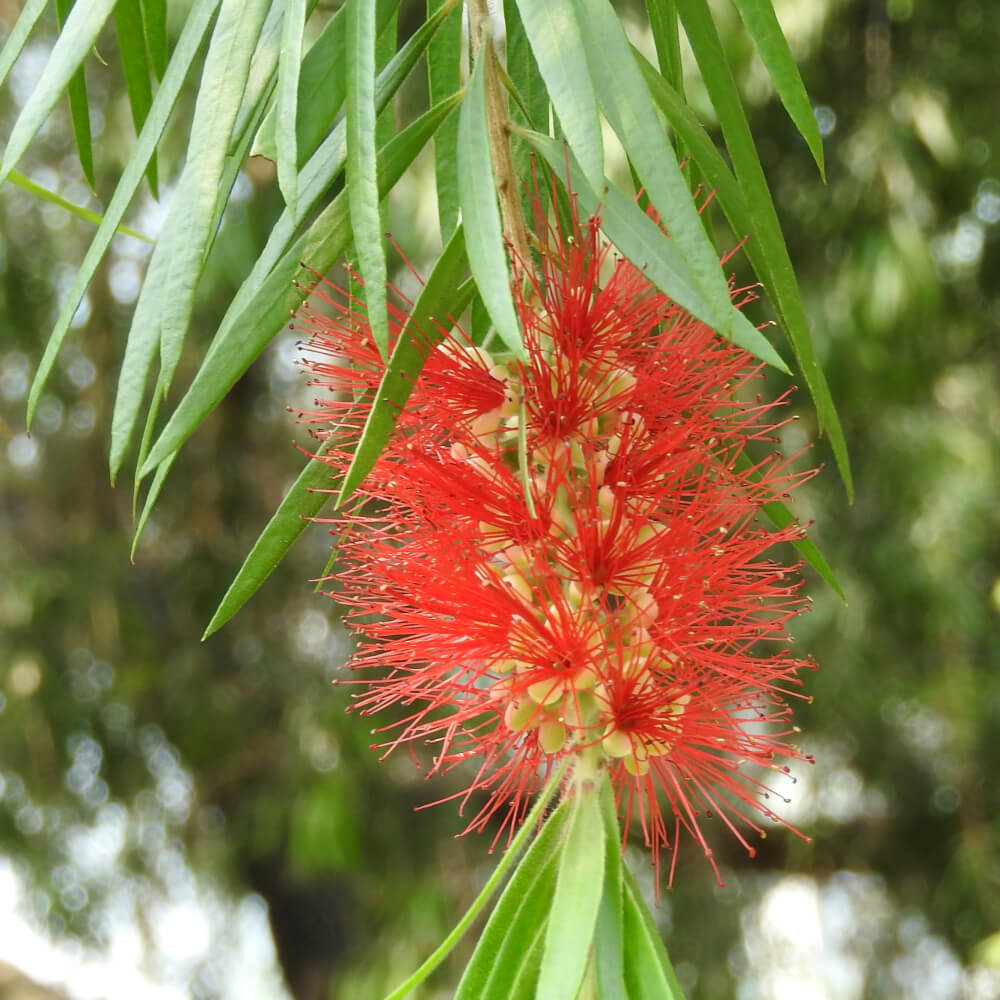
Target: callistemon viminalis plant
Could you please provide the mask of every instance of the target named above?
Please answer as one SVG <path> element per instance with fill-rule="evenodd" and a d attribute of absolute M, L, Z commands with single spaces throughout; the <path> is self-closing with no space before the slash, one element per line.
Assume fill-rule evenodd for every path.
<path fill-rule="evenodd" d="M 793 572 L 767 556 L 776 543 L 801 538 L 801 527 L 772 530 L 761 521 L 761 508 L 803 480 L 777 452 L 761 459 L 747 444 L 775 441 L 777 402 L 762 401 L 751 392 L 760 370 L 751 357 L 676 305 L 602 241 L 598 217 L 564 231 L 546 224 L 539 210 L 537 259 L 514 261 L 513 292 L 525 342 L 523 359 L 475 345 L 456 324 L 421 331 L 427 357 L 387 449 L 360 487 L 329 519 L 338 540 L 331 595 L 344 606 L 360 645 L 349 665 L 363 678 L 356 709 L 384 720 L 376 730 L 386 751 L 407 743 L 438 772 L 460 766 L 481 807 L 470 827 L 482 828 L 499 809 L 512 829 L 534 790 L 562 759 L 609 772 L 626 828 L 637 820 L 654 857 L 688 831 L 711 859 L 702 820 L 716 815 L 752 853 L 741 819 L 763 837 L 759 817 L 772 818 L 767 777 L 797 756 L 786 698 L 805 662 L 790 655 L 785 624 L 806 606 Z M 310 336 L 307 365 L 322 395 L 308 415 L 335 478 L 348 469 L 385 368 L 359 304 L 319 283 L 295 325 Z M 402 309 L 393 315 L 393 336 L 410 336 Z"/>

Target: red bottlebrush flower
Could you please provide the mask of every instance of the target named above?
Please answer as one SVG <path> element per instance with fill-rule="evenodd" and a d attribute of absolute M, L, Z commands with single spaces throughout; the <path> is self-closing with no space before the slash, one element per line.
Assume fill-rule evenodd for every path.
<path fill-rule="evenodd" d="M 627 261 L 614 258 L 600 236 L 600 220 L 574 221 L 570 235 L 550 227 L 536 206 L 541 266 L 516 261 L 513 287 L 527 353 L 521 362 L 473 345 L 456 325 L 432 348 L 386 451 L 359 490 L 330 519 L 339 538 L 332 592 L 361 641 L 350 666 L 365 678 L 355 706 L 366 715 L 396 707 L 396 719 L 379 730 L 385 752 L 403 743 L 433 747 L 433 771 L 471 765 L 467 793 L 487 792 L 487 801 L 469 827 L 480 828 L 501 808 L 511 829 L 547 773 L 564 757 L 588 753 L 609 769 L 626 823 L 636 816 L 655 859 L 686 830 L 712 858 L 701 828 L 704 817 L 716 814 L 752 852 L 734 817 L 765 835 L 753 814 L 772 818 L 762 769 L 787 770 L 779 761 L 798 757 L 786 703 L 805 664 L 787 650 L 786 623 L 807 606 L 794 573 L 766 556 L 774 544 L 802 537 L 799 526 L 771 531 L 758 520 L 761 508 L 807 478 L 776 453 L 754 465 L 745 455 L 746 442 L 774 440 L 776 403 L 744 400 L 746 386 L 760 373 L 750 357 L 676 306 Z M 327 391 L 306 419 L 327 444 L 322 459 L 339 475 L 346 471 L 384 369 L 361 309 L 320 289 L 335 318 L 305 307 L 296 325 L 309 333 L 311 383 Z M 399 337 L 406 315 L 393 315 L 393 335 Z"/>

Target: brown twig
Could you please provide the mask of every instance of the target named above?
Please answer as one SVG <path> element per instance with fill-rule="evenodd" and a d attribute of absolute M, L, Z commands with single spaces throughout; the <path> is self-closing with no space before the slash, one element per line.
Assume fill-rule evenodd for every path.
<path fill-rule="evenodd" d="M 521 207 L 518 185 L 510 147 L 510 133 L 504 91 L 499 72 L 499 66 L 490 30 L 490 16 L 486 0 L 471 0 L 469 7 L 470 38 L 472 58 L 485 58 L 484 77 L 489 142 L 501 213 L 502 229 L 515 254 L 523 261 L 530 261 L 528 234 Z"/>

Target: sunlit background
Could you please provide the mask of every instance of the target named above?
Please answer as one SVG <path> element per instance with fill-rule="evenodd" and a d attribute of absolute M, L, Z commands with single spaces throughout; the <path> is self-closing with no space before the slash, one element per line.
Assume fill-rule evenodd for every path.
<path fill-rule="evenodd" d="M 322 526 L 313 526 L 248 607 L 218 636 L 198 642 L 211 611 L 303 461 L 291 442 L 307 440 L 285 408 L 306 401 L 292 334 L 278 339 L 181 453 L 130 564 L 132 484 L 107 485 L 109 401 L 149 245 L 119 235 L 80 310 L 29 437 L 24 430 L 25 397 L 53 320 L 93 231 L 83 222 L 9 184 L 0 195 L 0 957 L 0 998 L 377 998 L 425 956 L 470 900 L 492 866 L 486 837 L 454 838 L 464 825 L 451 805 L 412 811 L 458 787 L 461 775 L 429 787 L 405 758 L 377 764 L 365 722 L 344 714 L 346 696 L 330 686 L 350 649 L 332 602 L 312 593 L 330 544 Z M 797 716 L 816 766 L 793 774 L 782 815 L 813 839 L 809 844 L 775 826 L 752 863 L 720 829 L 712 831 L 726 886 L 720 887 L 692 844 L 683 849 L 673 889 L 655 909 L 681 980 L 692 1000 L 994 999 L 1000 996 L 1000 291 L 1000 119 L 996 112 L 1000 6 L 990 0 L 775 3 L 813 98 L 828 160 L 826 187 L 742 37 L 734 10 L 716 2 L 852 453 L 859 495 L 849 508 L 823 441 L 809 455 L 828 469 L 805 490 L 798 509 L 847 591 L 846 607 L 818 579 L 809 580 L 816 608 L 798 623 L 798 642 L 821 663 Z M 112 192 L 132 128 L 117 62 L 88 62 L 99 197 L 82 180 L 65 107 L 53 115 L 22 168 L 35 182 L 97 212 Z M 210 260 L 180 381 L 189 377 L 280 206 L 270 163 L 248 161 Z M 436 215 L 424 156 L 389 205 L 392 234 L 418 268 L 437 247 Z M 56 26 L 50 18 L 49 39 L 30 42 L 0 103 L 2 136 L 42 70 Z M 152 238 L 164 215 L 144 186 L 128 224 Z M 799 393 L 802 418 L 781 443 L 790 454 L 815 437 L 809 402 Z M 184 135 L 166 134 L 160 176 L 174 177 Z M 422 995 L 449 997 L 461 954 Z M 402 120 L 425 86 L 419 69 L 395 109 Z M 639 846 L 627 856 L 651 897 L 653 875 Z M 421 9 L 404 2 L 399 31 L 409 32 Z M 713 112 L 691 78 L 692 97 L 708 124 Z M 0 0 L 5 34 L 20 5 Z M 737 240 L 720 227 L 720 249 Z"/>

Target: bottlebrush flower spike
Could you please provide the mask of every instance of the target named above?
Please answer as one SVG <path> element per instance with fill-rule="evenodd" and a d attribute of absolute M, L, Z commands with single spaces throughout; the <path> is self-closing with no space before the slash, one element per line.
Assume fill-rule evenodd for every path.
<path fill-rule="evenodd" d="M 797 672 L 810 663 L 790 655 L 785 625 L 807 606 L 794 572 L 766 557 L 774 544 L 802 537 L 800 526 L 771 531 L 759 521 L 760 510 L 813 473 L 794 473 L 781 455 L 746 462 L 747 441 L 774 441 L 776 403 L 745 399 L 760 370 L 748 356 L 682 310 L 600 240 L 600 219 L 574 220 L 569 234 L 549 225 L 536 202 L 541 266 L 515 260 L 514 294 L 528 356 L 519 362 L 474 345 L 458 327 L 440 330 L 387 449 L 358 491 L 328 519 L 339 542 L 330 595 L 343 604 L 361 645 L 349 665 L 364 676 L 355 707 L 366 715 L 396 710 L 379 732 L 386 752 L 402 744 L 431 747 L 432 772 L 463 766 L 470 778 L 463 800 L 484 791 L 487 800 L 469 827 L 482 829 L 499 809 L 512 830 L 533 792 L 562 758 L 587 755 L 609 770 L 626 824 L 635 816 L 655 859 L 686 830 L 712 859 L 701 825 L 714 813 L 753 854 L 737 818 L 765 836 L 754 815 L 773 819 L 765 774 L 802 755 L 792 744 L 787 695 L 797 694 Z M 305 306 L 295 326 L 307 332 L 311 384 L 325 391 L 313 412 L 301 415 L 327 445 L 322 457 L 337 478 L 346 472 L 384 368 L 360 306 L 320 285 L 313 293 L 334 315 Z M 406 313 L 393 314 L 393 338 L 399 338 Z"/>

